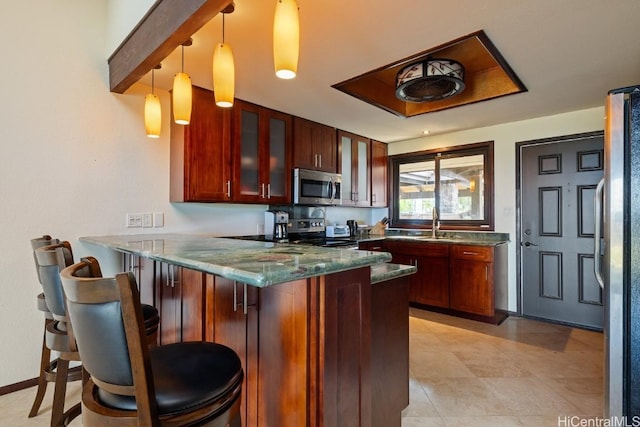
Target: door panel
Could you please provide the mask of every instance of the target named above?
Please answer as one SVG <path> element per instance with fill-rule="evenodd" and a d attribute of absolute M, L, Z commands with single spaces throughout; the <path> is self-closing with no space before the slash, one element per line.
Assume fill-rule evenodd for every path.
<path fill-rule="evenodd" d="M 521 234 L 522 310 L 525 315 L 593 328 L 602 328 L 603 316 L 602 295 L 593 272 L 594 195 L 597 182 L 603 177 L 603 137 L 590 135 L 584 138 L 569 139 L 552 143 L 522 147 L 522 181 Z"/>

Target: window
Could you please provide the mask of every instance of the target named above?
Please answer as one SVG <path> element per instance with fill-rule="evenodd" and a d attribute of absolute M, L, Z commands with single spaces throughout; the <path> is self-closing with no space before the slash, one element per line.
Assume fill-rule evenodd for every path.
<path fill-rule="evenodd" d="M 442 229 L 471 229 L 493 230 L 493 141 L 475 144 L 390 156 L 391 172 L 391 226 L 403 228 L 432 228 L 434 207 Z"/>

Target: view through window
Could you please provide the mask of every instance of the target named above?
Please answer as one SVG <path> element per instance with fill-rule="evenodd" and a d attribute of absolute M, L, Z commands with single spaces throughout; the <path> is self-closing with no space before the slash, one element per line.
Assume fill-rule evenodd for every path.
<path fill-rule="evenodd" d="M 441 151 L 410 153 L 391 157 L 393 186 L 392 218 L 394 226 L 431 226 L 434 208 L 442 226 L 486 229 L 493 228 L 491 198 L 492 189 L 488 178 L 492 175 L 491 161 L 492 143 L 482 143 L 450 149 L 445 152 Z"/>

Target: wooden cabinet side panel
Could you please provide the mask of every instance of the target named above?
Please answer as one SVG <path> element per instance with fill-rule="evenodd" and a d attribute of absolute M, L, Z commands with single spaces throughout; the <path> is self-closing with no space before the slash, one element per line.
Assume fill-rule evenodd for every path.
<path fill-rule="evenodd" d="M 386 207 L 388 203 L 388 148 L 387 144 L 377 141 L 371 140 L 371 206 L 380 207 Z"/>
<path fill-rule="evenodd" d="M 309 379 L 308 364 L 308 286 L 306 279 L 260 288 L 260 299 L 259 320 L 260 332 L 259 345 L 258 418 L 260 426 L 270 426 L 295 427 L 308 425 L 309 408 L 308 401 Z"/>
<path fill-rule="evenodd" d="M 321 317 L 319 334 L 320 347 L 325 350 L 320 359 L 320 407 L 322 411 L 319 426 L 366 427 L 371 426 L 371 299 L 370 268 L 366 267 L 325 276 L 320 289 L 320 313 Z"/>
<path fill-rule="evenodd" d="M 408 318 L 409 302 L 409 277 L 402 277 L 372 285 L 372 345 L 371 360 L 372 382 L 372 427 L 400 427 L 402 423 L 401 412 L 409 403 L 409 322 Z"/>

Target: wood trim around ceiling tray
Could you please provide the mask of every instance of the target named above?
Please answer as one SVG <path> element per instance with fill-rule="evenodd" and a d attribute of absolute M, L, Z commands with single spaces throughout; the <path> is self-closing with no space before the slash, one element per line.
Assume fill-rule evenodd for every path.
<path fill-rule="evenodd" d="M 339 83 L 332 85 L 332 87 L 365 102 L 402 117 L 410 117 L 478 102 L 527 91 L 527 89 L 482 29 L 444 44 L 408 57 Z M 465 69 L 465 89 L 460 93 L 447 99 L 418 103 L 401 101 L 395 95 L 395 79 L 397 72 L 411 63 L 426 59 L 430 57 L 450 59 L 460 62 Z"/>

